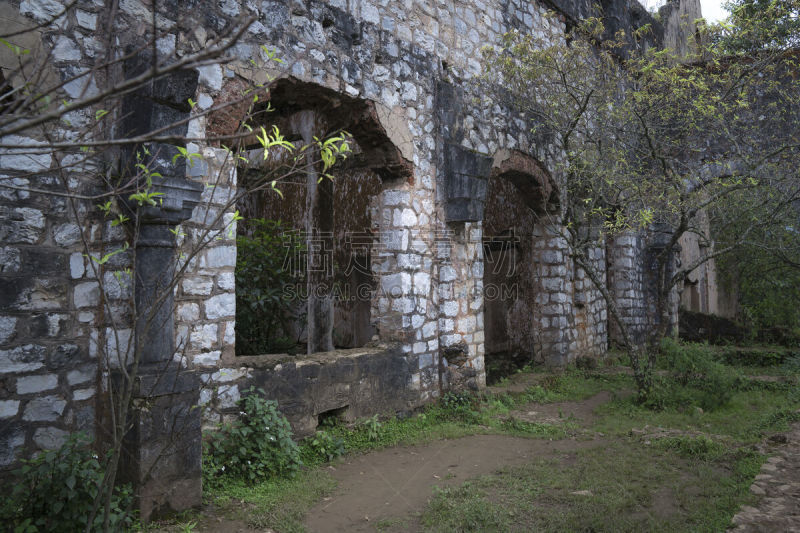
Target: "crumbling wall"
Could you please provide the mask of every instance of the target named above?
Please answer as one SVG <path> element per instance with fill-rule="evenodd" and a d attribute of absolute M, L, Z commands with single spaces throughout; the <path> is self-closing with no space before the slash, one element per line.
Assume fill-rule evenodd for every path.
<path fill-rule="evenodd" d="M 18 188 L 0 188 L 0 470 L 9 467 L 20 454 L 59 446 L 68 433 L 79 429 L 94 435 L 98 388 L 102 386 L 98 370 L 98 343 L 105 345 L 106 326 L 113 320 L 124 323 L 128 315 L 126 301 L 130 296 L 130 277 L 115 278 L 110 271 L 128 267 L 127 256 L 121 253 L 102 267 L 87 257 L 86 252 L 98 258 L 116 248 L 125 233 L 102 219 L 92 203 L 63 195 L 89 196 L 97 192 L 97 184 L 84 178 L 103 171 L 93 156 L 78 152 L 70 153 L 51 151 L 45 143 L 68 139 L 93 119 L 91 109 L 73 112 L 56 128 L 35 128 L 0 137 L 1 142 L 22 149 L 0 148 L 0 184 Z M 5 2 L 0 3 L 0 18 L 5 32 L 21 32 L 8 40 L 28 51 L 27 57 L 48 60 L 42 83 L 54 83 L 79 73 L 87 59 L 95 57 L 99 43 L 96 31 L 98 8 L 93 5 L 63 18 L 60 24 L 27 31 L 63 9 L 59 3 Z M 67 101 L 98 92 L 95 81 L 82 77 L 63 85 L 63 95 Z M 20 79 L 11 75 L 19 63 L 11 48 L 3 48 L 1 68 L 13 86 L 19 87 Z M 108 289 L 101 293 L 101 284 Z"/>
<path fill-rule="evenodd" d="M 544 169 L 559 156 L 547 139 L 534 138 L 523 115 L 485 100 L 470 80 L 482 72 L 480 48 L 516 28 L 561 42 L 572 16 L 585 10 L 584 2 L 555 2 L 559 15 L 547 16 L 551 3 L 493 1 L 452 4 L 322 0 L 213 3 L 193 0 L 157 17 L 157 54 L 174 59 L 206 47 L 240 14 L 257 18 L 221 63 L 198 67 L 193 83 L 162 86 L 145 98 L 151 127 L 190 113 L 188 152 L 201 154 L 184 169 L 190 181 L 204 186 L 202 202 L 178 229 L 176 260 L 184 272 L 175 294 L 176 361 L 199 370 L 206 387 L 200 398 L 209 422 L 233 413 L 235 402 L 249 385 L 267 387 L 302 431 L 311 431 L 318 410 L 341 409 L 330 402 L 304 402 L 308 389 L 277 386 L 319 371 L 312 390 L 340 389 L 352 415 L 413 409 L 450 387 L 481 388 L 485 382 L 485 262 L 487 185 L 499 154 L 512 150 L 541 162 Z M 208 110 L 230 102 L 243 88 L 268 81 L 270 75 L 281 80 L 270 97 L 289 114 L 322 104 L 329 120 L 349 130 L 369 160 L 364 172 L 381 178 L 380 191 L 352 191 L 346 173 L 341 174 L 341 203 L 357 194 L 358 226 L 369 223 L 373 238 L 370 263 L 375 289 L 370 298 L 370 319 L 382 348 L 335 351 L 328 356 L 278 363 L 235 358 L 235 207 L 230 204 L 241 182 L 236 163 L 219 141 L 202 144 L 196 139 L 232 133 L 239 126 L 235 108 L 202 116 Z M 98 363 L 99 354 L 124 352 L 134 333 L 128 308 L 133 282 L 113 274 L 129 267 L 130 256 L 121 252 L 99 270 L 84 255 L 83 238 L 100 258 L 128 239 L 124 229 L 96 216 L 92 203 L 72 205 L 64 198 L 0 189 L 3 267 L 0 271 L 0 351 L 2 466 L 12 463 L 21 450 L 56 446 L 69 430 L 93 427 L 98 393 L 108 377 Z M 515 322 L 531 316 L 519 343 L 550 364 L 566 364 L 582 353 L 602 354 L 605 342 L 603 306 L 580 272 L 573 272 L 565 239 L 535 223 L 526 239 L 524 267 L 525 307 L 514 311 Z M 82 0 L 59 23 L 42 29 L 47 46 L 54 49 L 54 67 L 63 80 L 100 60 L 102 48 L 94 33 L 99 27 L 117 35 L 122 50 L 148 33 L 149 8 L 141 2 L 120 2 L 113 21 L 103 6 Z M 89 177 L 95 169 L 77 153 L 64 156 L 74 167 L 55 173 L 63 155 L 43 153 L 23 157 L 0 153 L 0 169 L 17 185 L 82 192 L 97 186 Z M 611 287 L 635 270 L 636 244 L 623 243 L 609 253 Z M 41 21 L 64 8 L 58 2 L 12 2 L 1 15 Z M 104 79 L 78 80 L 64 86 L 71 98 L 103 88 Z M 637 320 L 643 280 L 633 275 L 629 295 L 630 320 Z M 93 109 L 70 116 L 73 125 L 89 123 Z M 43 132 L 32 132 L 21 140 L 35 146 Z M 284 66 L 271 62 L 263 46 L 276 51 Z M 158 163 L 171 168 L 172 152 L 164 152 Z M 190 254 L 199 241 L 208 244 L 198 255 Z M 49 172 L 30 178 L 25 175 L 41 167 Z M 109 157 L 112 163 L 132 157 L 132 153 Z M 561 177 L 551 177 L 557 190 Z M 599 250 L 594 260 L 607 260 Z"/>

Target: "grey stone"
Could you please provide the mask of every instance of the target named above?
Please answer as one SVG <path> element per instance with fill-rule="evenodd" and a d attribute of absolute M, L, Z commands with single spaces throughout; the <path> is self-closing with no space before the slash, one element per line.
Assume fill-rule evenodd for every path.
<path fill-rule="evenodd" d="M 45 219 L 43 213 L 39 210 L 31 208 L 15 208 L 9 211 L 6 207 L 0 210 L 0 219 L 4 218 L 7 222 L 4 226 L 0 227 L 0 239 L 8 243 L 19 243 L 34 244 L 41 238 L 45 225 Z"/>
<path fill-rule="evenodd" d="M 89 368 L 85 369 L 80 369 L 72 370 L 68 372 L 66 377 L 68 385 L 76 385 L 80 384 L 85 383 L 94 379 L 96 373 L 93 368 Z"/>
<path fill-rule="evenodd" d="M 88 12 L 83 10 L 78 9 L 76 12 L 76 18 L 78 25 L 86 29 L 91 30 L 95 30 L 97 23 L 97 15 Z"/>
<path fill-rule="evenodd" d="M 385 296 L 396 297 L 409 293 L 411 288 L 411 276 L 407 273 L 404 272 L 395 274 L 383 276 L 381 279 L 381 287 Z"/>
<path fill-rule="evenodd" d="M 227 383 L 238 380 L 247 376 L 247 370 L 243 368 L 236 369 L 230 368 L 223 368 L 211 374 L 211 381 L 219 383 Z"/>
<path fill-rule="evenodd" d="M 47 427 L 45 428 L 39 428 L 34 432 L 33 440 L 40 449 L 47 450 L 58 449 L 65 441 L 69 434 L 67 431 L 52 427 Z"/>
<path fill-rule="evenodd" d="M 6 274 L 18 272 L 20 268 L 20 252 L 17 248 L 9 247 L 0 247 L 0 274 Z"/>
<path fill-rule="evenodd" d="M 205 66 L 197 67 L 199 74 L 199 82 L 213 90 L 218 91 L 222 89 L 222 84 L 223 78 L 221 66 L 216 64 Z"/>
<path fill-rule="evenodd" d="M 47 396 L 34 399 L 28 402 L 23 413 L 23 420 L 28 421 L 54 421 L 60 418 L 66 406 L 66 401 L 58 396 Z"/>
<path fill-rule="evenodd" d="M 80 241 L 81 237 L 81 230 L 75 223 L 65 223 L 54 229 L 53 236 L 54 240 L 58 245 L 63 247 L 70 246 Z"/>
<path fill-rule="evenodd" d="M 0 138 L 3 143 L 14 147 L 12 148 L 0 148 L 0 168 L 5 169 L 11 169 L 29 172 L 40 172 L 50 168 L 52 161 L 51 151 L 46 148 L 46 143 L 29 138 L 16 135 L 8 135 Z"/>
<path fill-rule="evenodd" d="M 81 53 L 76 43 L 71 39 L 63 35 L 58 37 L 58 38 L 52 52 L 54 62 L 55 61 L 77 61 L 81 59 Z"/>
<path fill-rule="evenodd" d="M 120 271 L 106 271 L 103 276 L 104 288 L 103 286 L 107 298 L 112 300 L 127 299 L 131 298 L 132 288 L 132 281 L 130 277 L 127 273 Z"/>
<path fill-rule="evenodd" d="M 0 433 L 0 466 L 7 466 L 12 464 L 16 459 L 18 448 L 25 444 L 25 434 L 20 428 L 10 428 Z"/>
<path fill-rule="evenodd" d="M 192 360 L 195 365 L 202 366 L 214 366 L 218 365 L 221 357 L 221 351 L 212 351 L 195 355 Z"/>
<path fill-rule="evenodd" d="M 38 22 L 46 22 L 54 18 L 55 16 L 64 11 L 64 5 L 56 0 L 23 0 L 20 4 L 20 14 L 32 16 Z"/>
<path fill-rule="evenodd" d="M 128 364 L 133 355 L 133 347 L 131 342 L 133 333 L 131 329 L 121 329 L 115 330 L 111 328 L 106 328 L 106 356 L 108 359 L 108 364 L 113 368 L 120 368 Z"/>
<path fill-rule="evenodd" d="M 238 385 L 221 385 L 217 391 L 217 403 L 218 407 L 223 409 L 235 407 L 241 398 L 240 395 Z"/>
<path fill-rule="evenodd" d="M 202 277 L 193 277 L 182 280 L 182 286 L 184 293 L 191 295 L 209 295 L 213 288 L 213 283 L 211 279 Z"/>
<path fill-rule="evenodd" d="M 3 344 L 13 339 L 15 335 L 15 331 L 17 320 L 17 318 L 9 316 L 0 316 L 0 344 Z"/>
<path fill-rule="evenodd" d="M 87 388 L 85 389 L 78 389 L 73 392 L 73 401 L 83 401 L 94 397 L 95 393 L 95 388 Z"/>
<path fill-rule="evenodd" d="M 71 98 L 77 99 L 80 98 L 90 98 L 98 95 L 99 91 L 95 82 L 94 78 L 90 73 L 76 78 L 70 82 L 64 84 L 63 88 Z"/>
<path fill-rule="evenodd" d="M 94 281 L 77 284 L 74 289 L 73 297 L 73 301 L 76 308 L 81 308 L 97 306 L 100 302 L 100 287 L 99 282 Z"/>
<path fill-rule="evenodd" d="M 216 319 L 235 316 L 236 310 L 236 301 L 234 293 L 225 293 L 209 298 L 205 303 L 205 314 L 208 319 Z"/>
<path fill-rule="evenodd" d="M 201 268 L 205 268 L 214 269 L 228 267 L 235 267 L 236 263 L 236 246 L 217 246 L 206 251 L 205 256 L 201 259 L 200 264 Z"/>
<path fill-rule="evenodd" d="M 78 279 L 84 276 L 85 270 L 84 255 L 78 252 L 74 252 L 76 253 L 71 254 L 69 263 L 70 267 L 70 275 L 72 279 Z"/>
<path fill-rule="evenodd" d="M 193 329 L 190 337 L 190 341 L 193 348 L 203 350 L 209 350 L 217 344 L 218 332 L 217 324 L 204 324 L 196 326 Z"/>
<path fill-rule="evenodd" d="M 200 314 L 199 305 L 195 303 L 187 303 L 185 304 L 180 304 L 178 307 L 177 312 L 179 320 L 186 322 L 192 322 L 199 319 Z"/>
<path fill-rule="evenodd" d="M 17 394 L 31 394 L 51 390 L 58 386 L 58 376 L 53 374 L 49 375 L 38 375 L 21 377 L 17 379 L 16 386 Z"/>
<path fill-rule="evenodd" d="M 0 400 L 0 419 L 4 419 L 13 417 L 18 414 L 19 410 L 20 401 L 16 400 Z"/>
<path fill-rule="evenodd" d="M 44 347 L 37 345 L 30 344 L 7 350 L 0 350 L 0 374 L 7 373 L 29 372 L 37 370 L 44 366 L 45 352 Z"/>
<path fill-rule="evenodd" d="M 223 272 L 218 275 L 217 280 L 217 285 L 219 289 L 227 291 L 231 291 L 235 290 L 235 277 L 233 272 Z"/>

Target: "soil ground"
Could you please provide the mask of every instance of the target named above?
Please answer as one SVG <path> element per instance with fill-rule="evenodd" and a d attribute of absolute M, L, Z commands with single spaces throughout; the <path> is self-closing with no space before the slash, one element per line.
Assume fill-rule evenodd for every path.
<path fill-rule="evenodd" d="M 626 396 L 626 391 L 618 389 L 614 394 L 605 390 L 580 401 L 517 404 L 505 413 L 497 415 L 498 419 L 526 424 L 570 427 L 565 439 L 531 438 L 497 434 L 479 434 L 409 446 L 395 446 L 361 454 L 355 453 L 320 467 L 336 484 L 308 510 L 292 530 L 304 528 L 310 532 L 369 531 L 421 531 L 425 517 L 440 490 L 457 490 L 476 479 L 504 476 L 516 469 L 530 469 L 545 462 L 552 471 L 586 468 L 587 453 L 612 464 L 616 459 L 605 456 L 625 452 L 614 438 L 598 432 L 595 424 L 604 408 L 615 396 Z M 758 524 L 767 521 L 789 531 L 800 531 L 800 495 L 795 477 L 800 468 L 800 423 L 794 423 L 776 447 L 763 451 L 767 455 L 779 454 L 766 463 L 751 490 L 753 496 L 732 521 L 738 531 L 762 531 Z M 643 503 L 630 513 L 634 524 L 668 524 L 670 518 L 685 512 L 685 498 L 696 489 L 686 475 L 680 473 L 667 486 L 643 482 L 639 488 L 648 494 L 642 496 Z M 208 510 L 198 517 L 194 531 L 213 532 L 238 532 L 273 531 L 268 528 L 256 528 L 247 513 L 250 504 L 241 501 L 239 514 Z M 530 499 L 533 511 L 542 506 L 580 506 L 598 496 L 597 491 L 581 490 L 575 478 L 564 486 Z M 551 378 L 543 374 L 520 374 L 486 391 L 491 394 L 519 393 L 546 382 Z M 708 435 L 717 438 L 713 433 L 645 427 L 641 430 L 631 429 L 628 438 L 645 445 L 662 437 Z M 489 481 L 480 486 L 489 501 L 509 499 L 508 490 Z M 536 528 L 537 523 L 514 519 L 516 526 Z M 612 375 L 616 369 L 604 369 Z M 435 529 L 444 530 L 441 523 Z"/>
<path fill-rule="evenodd" d="M 333 477 L 339 482 L 335 495 L 326 499 L 310 511 L 306 520 L 307 530 L 316 532 L 375 531 L 377 524 L 393 525 L 387 530 L 415 530 L 413 517 L 424 508 L 436 487 L 457 486 L 474 477 L 495 472 L 502 467 L 522 465 L 536 458 L 553 457 L 561 453 L 596 444 L 595 442 L 570 440 L 546 441 L 498 435 L 476 435 L 453 440 L 441 441 L 421 446 L 390 449 L 357 457 L 336 467 Z"/>

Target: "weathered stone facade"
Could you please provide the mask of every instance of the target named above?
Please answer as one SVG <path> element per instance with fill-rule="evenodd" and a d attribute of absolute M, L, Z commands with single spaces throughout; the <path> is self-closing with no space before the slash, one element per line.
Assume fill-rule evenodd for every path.
<path fill-rule="evenodd" d="M 574 266 L 566 241 L 536 220 L 559 212 L 565 190 L 547 167 L 557 156 L 550 145 L 533 138 L 522 116 L 485 100 L 470 81 L 482 71 L 480 49 L 514 28 L 559 42 L 572 22 L 590 13 L 589 2 L 466 1 L 447 4 L 428 1 L 227 1 L 216 3 L 193 1 L 158 6 L 156 52 L 169 63 L 213 43 L 237 15 L 255 18 L 223 60 L 176 74 L 111 112 L 138 115 L 142 134 L 183 119 L 188 151 L 202 155 L 185 164 L 170 144 L 152 144 L 153 157 L 164 175 L 186 175 L 186 188 L 202 192 L 188 219 L 174 230 L 179 281 L 174 289 L 174 366 L 197 371 L 202 387 L 198 397 L 208 425 L 236 414 L 236 402 L 250 385 L 262 388 L 281 405 L 299 435 L 313 432 L 320 415 L 333 410 L 346 418 L 412 410 L 451 388 L 479 389 L 485 385 L 486 358 L 513 349 L 542 364 L 567 365 L 579 356 L 602 357 L 608 345 L 609 326 L 604 300 L 583 271 Z M 138 268 L 129 250 L 99 261 L 129 238 L 125 228 L 100 217 L 92 201 L 50 194 L 70 192 L 89 197 L 102 191 L 102 173 L 133 156 L 132 151 L 90 156 L 41 150 L 30 154 L 4 147 L 0 153 L 0 187 L 0 209 L 0 468 L 7 468 L 27 452 L 57 446 L 70 431 L 82 429 L 102 435 L 109 371 L 124 364 L 136 337 L 131 305 Z M 323 299 L 309 303 L 308 344 L 320 348 L 307 355 L 236 356 L 236 223 L 234 199 L 242 179 L 231 153 L 210 137 L 231 134 L 239 125 L 234 112 L 217 109 L 246 87 L 267 81 L 266 73 L 278 76 L 270 97 L 277 114 L 263 121 L 310 143 L 316 127 L 350 131 L 361 163 L 334 171 L 341 202 L 360 192 L 347 184 L 370 179 L 370 192 L 356 203 L 361 228 L 371 232 L 369 308 L 360 308 L 370 340 L 333 340 L 335 310 Z M 138 0 L 122 0 L 114 17 L 97 2 L 80 0 L 56 21 L 40 28 L 41 50 L 52 50 L 51 69 L 65 81 L 64 96 L 73 99 L 93 95 L 136 73 L 136 54 L 113 72 L 75 78 L 109 53 L 122 53 L 151 37 L 149 8 Z M 591 260 L 608 267 L 608 284 L 633 329 L 642 336 L 653 319 L 647 299 L 646 247 L 641 236 L 630 235 L 593 251 Z M 59 15 L 67 3 L 25 0 L 2 3 L 2 15 L 22 27 Z M 57 132 L 27 131 L 4 136 L 2 143 L 40 146 L 44 139 L 67 139 L 96 116 L 93 108 L 74 112 Z M 308 230 L 335 223 L 319 203 L 316 170 L 305 170 L 304 216 L 297 216 L 297 227 Z M 648 21 L 639 6 L 628 19 L 621 1 L 613 27 L 631 27 Z M 517 250 L 511 275 L 496 269 L 497 250 Z M 277 73 L 262 44 L 282 58 L 285 69 Z M 511 297 L 502 291 L 506 281 L 517 288 Z M 112 34 L 116 39 L 107 51 L 102 43 Z M 347 342 L 353 348 L 330 351 Z"/>

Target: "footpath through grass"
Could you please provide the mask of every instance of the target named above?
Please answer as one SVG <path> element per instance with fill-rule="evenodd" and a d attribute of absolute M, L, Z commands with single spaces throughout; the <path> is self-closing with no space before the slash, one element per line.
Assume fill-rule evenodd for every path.
<path fill-rule="evenodd" d="M 308 510 L 337 488 L 325 464 L 339 455 L 361 453 L 392 446 L 402 446 L 483 433 L 504 434 L 553 440 L 574 439 L 596 441 L 597 445 L 538 459 L 524 465 L 474 479 L 459 486 L 435 490 L 427 507 L 415 515 L 376 523 L 378 530 L 400 530 L 407 527 L 430 531 L 723 531 L 740 505 L 754 503 L 748 488 L 765 458 L 755 450 L 754 444 L 773 432 L 785 430 L 790 422 L 800 419 L 800 393 L 798 387 L 799 366 L 792 360 L 773 367 L 759 366 L 757 373 L 777 375 L 777 381 L 756 381 L 737 375 L 734 390 L 727 391 L 726 403 L 707 410 L 685 403 L 685 398 L 705 398 L 704 385 L 665 370 L 662 384 L 684 402 L 654 410 L 636 403 L 632 378 L 620 369 L 571 370 L 558 374 L 527 372 L 514 377 L 512 383 L 530 383 L 521 389 L 508 383 L 483 395 L 447 394 L 442 400 L 409 418 L 365 419 L 354 426 L 330 425 L 300 444 L 304 467 L 293 479 L 274 479 L 254 484 L 223 478 L 206 488 L 207 514 L 157 527 L 178 532 L 188 524 L 216 517 L 239 521 L 255 529 L 271 528 L 280 532 L 303 531 L 303 519 Z M 611 392 L 611 400 L 597 408 L 589 421 L 572 418 L 568 403 L 556 421 L 546 423 L 520 419 L 515 413 L 536 411 L 538 406 L 569 401 L 577 405 L 602 391 Z"/>

